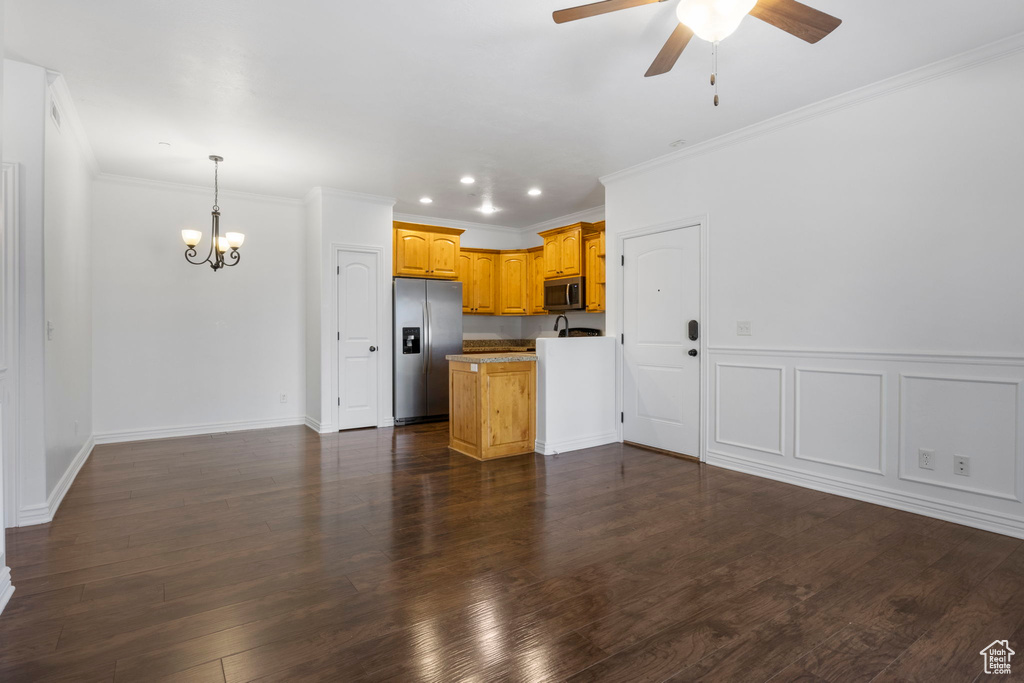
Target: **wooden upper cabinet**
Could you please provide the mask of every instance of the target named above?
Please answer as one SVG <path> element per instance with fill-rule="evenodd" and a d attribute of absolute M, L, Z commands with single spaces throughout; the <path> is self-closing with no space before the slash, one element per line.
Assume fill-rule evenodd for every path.
<path fill-rule="evenodd" d="M 585 270 L 586 310 L 592 312 L 601 312 L 605 310 L 605 260 L 602 253 L 603 233 L 588 236 L 584 241 L 585 263 Z"/>
<path fill-rule="evenodd" d="M 486 252 L 474 253 L 472 269 L 472 285 L 475 297 L 474 313 L 495 313 L 497 309 L 496 295 L 497 253 Z"/>
<path fill-rule="evenodd" d="M 530 289 L 529 304 L 529 315 L 545 315 L 544 302 L 544 289 L 546 273 L 545 251 L 543 247 L 538 247 L 528 251 L 530 267 L 529 285 Z"/>
<path fill-rule="evenodd" d="M 539 233 L 544 239 L 545 279 L 553 279 L 583 275 L 584 265 L 584 239 L 593 234 L 598 234 L 590 223 L 578 223 L 571 225 Z"/>
<path fill-rule="evenodd" d="M 502 252 L 499 257 L 499 315 L 527 315 L 529 311 L 529 273 L 531 264 L 527 252 Z"/>
<path fill-rule="evenodd" d="M 582 243 L 580 230 L 574 230 L 561 235 L 561 270 L 560 275 L 564 277 L 573 276 L 578 276 L 582 274 Z"/>
<path fill-rule="evenodd" d="M 460 236 L 434 234 L 431 240 L 429 259 L 431 277 L 457 278 L 457 261 L 460 250 Z"/>
<path fill-rule="evenodd" d="M 456 264 L 457 279 L 463 284 L 462 293 L 462 307 L 463 313 L 471 313 L 473 307 L 472 272 L 473 256 L 471 252 L 460 250 Z"/>
<path fill-rule="evenodd" d="M 394 263 L 393 274 L 397 276 L 445 279 L 456 279 L 461 235 L 463 230 L 395 221 L 393 242 L 394 252 Z"/>
<path fill-rule="evenodd" d="M 430 264 L 429 250 L 431 237 L 429 233 L 400 229 L 394 231 L 394 274 L 416 277 L 426 277 Z"/>
<path fill-rule="evenodd" d="M 458 258 L 458 278 L 463 284 L 463 312 L 472 314 L 489 313 L 494 314 L 497 310 L 497 280 L 499 252 L 494 250 L 483 250 L 461 249 Z"/>

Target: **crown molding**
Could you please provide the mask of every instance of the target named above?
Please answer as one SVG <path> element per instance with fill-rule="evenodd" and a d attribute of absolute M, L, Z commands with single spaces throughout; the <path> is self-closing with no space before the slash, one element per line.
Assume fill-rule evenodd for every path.
<path fill-rule="evenodd" d="M 782 114 L 723 135 L 600 177 L 600 181 L 605 185 L 648 172 L 661 167 L 716 151 L 875 99 L 908 89 L 957 72 L 970 69 L 1014 55 L 1024 50 L 1024 32 L 1007 38 L 903 73 Z"/>
<path fill-rule="evenodd" d="M 548 220 L 520 229 L 524 233 L 537 232 L 569 225 L 580 222 L 594 222 L 605 220 L 605 206 L 601 205 Z"/>
<path fill-rule="evenodd" d="M 124 176 L 105 173 L 101 173 L 96 176 L 96 180 L 121 185 L 186 192 L 198 194 L 211 195 L 212 187 Z M 223 196 L 293 205 L 302 205 L 304 200 L 293 198 L 221 189 L 219 194 Z"/>
<path fill-rule="evenodd" d="M 50 98 L 60 111 L 62 126 L 67 126 L 79 147 L 93 176 L 99 175 L 100 169 L 93 149 L 83 126 L 75 104 L 65 79 L 60 73 L 48 69 L 46 73 Z"/>
<path fill-rule="evenodd" d="M 323 197 L 333 197 L 393 207 L 397 201 L 395 198 L 326 187 L 313 188 L 320 191 Z"/>
<path fill-rule="evenodd" d="M 452 228 L 478 231 L 480 230 L 505 233 L 514 232 L 519 232 L 521 229 L 514 227 L 480 223 L 412 214 L 399 213 L 395 213 L 393 217 L 396 221 L 439 226 Z"/>

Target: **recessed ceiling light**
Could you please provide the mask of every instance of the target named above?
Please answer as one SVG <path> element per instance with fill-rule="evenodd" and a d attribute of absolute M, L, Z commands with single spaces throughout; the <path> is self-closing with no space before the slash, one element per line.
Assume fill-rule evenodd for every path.
<path fill-rule="evenodd" d="M 467 185 L 475 183 L 475 179 L 473 177 L 469 176 L 465 176 L 461 178 L 460 182 L 463 184 L 467 184 Z"/>
<path fill-rule="evenodd" d="M 423 204 L 431 204 L 433 200 L 429 197 L 423 197 L 418 201 Z"/>
<path fill-rule="evenodd" d="M 542 190 L 538 188 L 532 188 L 528 190 L 528 195 L 533 196 L 539 196 L 542 194 Z"/>
<path fill-rule="evenodd" d="M 486 214 L 490 214 L 494 213 L 498 211 L 492 204 L 486 203 L 479 209 L 482 213 Z"/>

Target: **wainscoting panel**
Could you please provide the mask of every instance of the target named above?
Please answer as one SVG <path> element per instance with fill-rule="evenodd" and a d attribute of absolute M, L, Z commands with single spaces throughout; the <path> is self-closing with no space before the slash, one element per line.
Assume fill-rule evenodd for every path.
<path fill-rule="evenodd" d="M 716 380 L 715 439 L 717 443 L 780 456 L 784 455 L 784 367 L 724 363 L 716 363 Z"/>
<path fill-rule="evenodd" d="M 1024 396 L 1024 357 L 784 349 L 742 349 L 711 345 L 707 350 L 713 373 L 707 391 L 709 439 L 703 457 L 710 464 L 848 496 L 959 523 L 1024 538 Z M 934 451 L 934 470 L 919 467 L 918 449 Z M 969 456 L 969 476 L 954 473 L 954 456 Z"/>
<path fill-rule="evenodd" d="M 1021 501 L 1018 479 L 1019 426 L 1018 422 L 1020 382 L 1013 379 L 977 378 L 950 375 L 936 376 L 904 374 L 900 376 L 901 433 L 899 477 L 903 479 L 1016 501 Z M 954 473 L 954 459 L 957 455 L 970 457 L 970 476 L 960 476 Z M 919 448 L 934 451 L 934 470 L 919 468 Z"/>
<path fill-rule="evenodd" d="M 885 462 L 885 381 L 883 373 L 797 368 L 795 372 L 795 419 L 794 458 L 877 474 L 884 474 Z"/>

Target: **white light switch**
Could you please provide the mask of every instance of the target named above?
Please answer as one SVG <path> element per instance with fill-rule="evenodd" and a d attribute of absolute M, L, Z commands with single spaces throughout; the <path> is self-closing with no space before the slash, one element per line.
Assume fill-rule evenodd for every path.
<path fill-rule="evenodd" d="M 737 321 L 737 336 L 752 336 L 752 329 L 750 321 Z"/>

